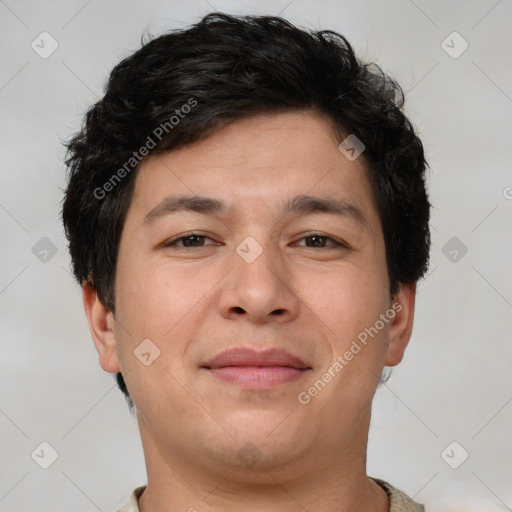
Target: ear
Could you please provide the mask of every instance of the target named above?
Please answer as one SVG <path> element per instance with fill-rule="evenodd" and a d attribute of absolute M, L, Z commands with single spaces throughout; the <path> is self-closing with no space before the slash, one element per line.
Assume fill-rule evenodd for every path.
<path fill-rule="evenodd" d="M 389 341 L 385 365 L 388 366 L 397 366 L 401 361 L 411 336 L 413 324 L 415 303 L 416 283 L 401 284 L 398 293 L 393 297 L 392 308 L 395 312 L 395 316 L 391 322 L 389 333 Z"/>
<path fill-rule="evenodd" d="M 93 341 L 98 352 L 100 365 L 106 372 L 113 373 L 121 371 L 117 355 L 116 344 L 115 323 L 114 316 L 111 311 L 102 304 L 98 297 L 97 290 L 92 284 L 84 283 L 82 286 L 82 292 L 84 307 L 87 317 Z"/>

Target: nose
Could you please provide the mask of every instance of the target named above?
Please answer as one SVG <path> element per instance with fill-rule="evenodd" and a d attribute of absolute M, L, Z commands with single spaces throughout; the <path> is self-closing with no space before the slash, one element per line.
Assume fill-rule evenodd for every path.
<path fill-rule="evenodd" d="M 274 322 L 283 323 L 294 320 L 299 314 L 300 300 L 292 289 L 291 276 L 284 260 L 279 254 L 279 248 L 262 245 L 262 253 L 253 261 L 242 257 L 238 252 L 234 251 L 231 263 L 232 269 L 228 274 L 223 282 L 223 287 L 218 298 L 218 307 L 221 315 L 229 319 L 243 319 L 255 323 L 262 324 Z"/>

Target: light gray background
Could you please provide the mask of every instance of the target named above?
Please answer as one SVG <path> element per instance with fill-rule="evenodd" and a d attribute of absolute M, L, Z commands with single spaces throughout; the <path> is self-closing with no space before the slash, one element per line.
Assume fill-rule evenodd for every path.
<path fill-rule="evenodd" d="M 60 203 L 65 182 L 62 141 L 78 129 L 86 108 L 100 97 L 110 69 L 122 58 L 140 47 L 140 37 L 145 29 L 156 35 L 173 28 L 180 28 L 215 9 L 236 13 L 277 14 L 306 27 L 335 29 L 345 34 L 364 58 L 373 59 L 398 79 L 406 92 L 406 109 L 422 138 L 431 168 L 429 187 L 433 206 L 431 271 L 419 287 L 415 329 L 404 360 L 376 395 L 369 445 L 368 474 L 384 478 L 427 505 L 429 511 L 498 511 L 512 508 L 512 449 L 510 437 L 512 418 L 512 235 L 512 188 L 511 149 L 512 142 L 511 1 L 349 0 L 204 1 L 28 1 L 0 0 L 1 65 L 0 70 L 0 219 L 1 233 L 0 290 L 0 511 L 112 511 L 125 502 L 133 488 L 147 481 L 137 426 L 111 376 L 100 369 L 83 312 L 79 288 L 70 275 L 68 254 L 59 218 Z M 45 471 L 30 456 L 43 440 L 48 442 L 58 451 L 58 459 Z M 470 454 L 458 469 L 451 469 L 440 454 L 454 440 Z M 459 58 L 450 57 L 440 44 L 456 30 L 470 46 Z M 30 47 L 44 30 L 58 42 L 58 49 L 45 60 Z M 467 247 L 467 253 L 454 262 L 443 253 L 443 246 L 454 236 Z M 58 252 L 45 263 L 31 249 L 44 236 L 56 246 Z M 461 40 L 451 35 L 447 42 L 452 53 L 461 48 Z M 452 464 L 461 458 L 462 448 L 448 451 Z"/>

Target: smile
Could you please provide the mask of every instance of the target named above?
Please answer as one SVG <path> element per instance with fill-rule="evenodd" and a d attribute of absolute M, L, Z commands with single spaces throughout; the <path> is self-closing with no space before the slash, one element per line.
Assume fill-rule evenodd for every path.
<path fill-rule="evenodd" d="M 207 369 L 209 373 L 220 380 L 234 384 L 246 389 L 267 389 L 297 380 L 306 375 L 307 369 L 300 369 L 283 366 L 258 367 L 254 366 L 228 366 L 220 368 L 215 368 Z"/>

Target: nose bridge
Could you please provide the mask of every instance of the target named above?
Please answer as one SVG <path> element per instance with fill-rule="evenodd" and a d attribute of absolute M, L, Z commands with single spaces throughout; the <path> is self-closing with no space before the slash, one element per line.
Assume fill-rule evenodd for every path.
<path fill-rule="evenodd" d="M 254 281 L 254 285 L 259 283 L 262 287 L 276 287 L 279 280 L 284 278 L 285 270 L 283 262 L 279 252 L 279 247 L 275 247 L 267 234 L 257 234 L 259 241 L 252 236 L 246 237 L 236 248 L 236 255 L 233 255 L 233 262 L 238 280 L 242 279 L 248 282 Z"/>

